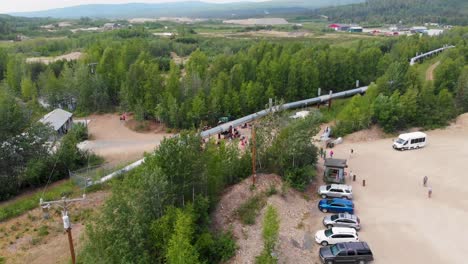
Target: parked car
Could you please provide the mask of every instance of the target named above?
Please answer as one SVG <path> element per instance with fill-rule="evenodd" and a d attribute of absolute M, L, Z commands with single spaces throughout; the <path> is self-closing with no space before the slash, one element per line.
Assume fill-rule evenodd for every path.
<path fill-rule="evenodd" d="M 353 202 L 346 199 L 337 198 L 333 198 L 333 199 L 321 199 L 318 205 L 319 210 L 320 210 L 325 213 L 329 212 L 336 213 L 347 213 L 345 212 L 352 214 L 354 213 L 354 206 Z"/>
<path fill-rule="evenodd" d="M 327 185 L 323 185 L 319 187 L 318 191 L 319 195 L 323 198 L 333 197 L 347 199 L 352 199 L 353 197 L 352 191 L 352 187 L 348 185 L 340 184 L 331 184 Z"/>
<path fill-rule="evenodd" d="M 316 232 L 315 237 L 316 242 L 322 245 L 322 246 L 326 246 L 330 244 L 333 244 L 345 242 L 358 242 L 359 238 L 357 233 L 355 229 L 351 228 L 343 227 L 334 227 L 330 229 L 321 230 Z"/>
<path fill-rule="evenodd" d="M 372 252 L 367 243 L 363 242 L 348 242 L 344 243 L 338 243 L 334 245 L 330 246 L 325 246 L 320 248 L 319 255 L 322 262 L 326 264 L 351 263 L 355 263 L 364 264 L 374 260 Z"/>
<path fill-rule="evenodd" d="M 328 228 L 337 227 L 345 227 L 354 228 L 355 230 L 359 230 L 361 229 L 360 220 L 357 216 L 352 214 L 346 213 L 339 213 L 341 214 L 336 214 L 328 216 L 325 216 L 323 220 L 323 224 Z"/>

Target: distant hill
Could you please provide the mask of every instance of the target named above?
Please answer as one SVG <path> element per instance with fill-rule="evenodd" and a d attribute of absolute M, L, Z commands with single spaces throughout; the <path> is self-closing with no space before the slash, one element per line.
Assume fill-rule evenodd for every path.
<path fill-rule="evenodd" d="M 291 1 L 285 0 L 274 0 L 265 2 L 244 2 L 220 4 L 192 1 L 167 3 L 149 4 L 138 3 L 122 4 L 101 4 L 83 5 L 42 11 L 32 12 L 11 13 L 11 15 L 26 17 L 43 17 L 66 18 L 78 18 L 82 17 L 101 18 L 108 18 L 112 19 L 119 18 L 184 16 L 191 17 L 224 18 L 256 16 L 280 14 L 303 13 L 316 8 L 362 2 L 363 0 L 295 0 Z"/>
<path fill-rule="evenodd" d="M 365 22 L 370 24 L 375 23 L 397 23 L 401 21 L 404 23 L 417 23 L 432 22 L 445 24 L 464 25 L 468 25 L 468 0 L 366 0 L 365 3 L 353 4 L 344 6 L 323 8 L 315 11 L 316 14 L 328 16 L 330 21 L 339 22 L 351 22 L 356 23 Z"/>

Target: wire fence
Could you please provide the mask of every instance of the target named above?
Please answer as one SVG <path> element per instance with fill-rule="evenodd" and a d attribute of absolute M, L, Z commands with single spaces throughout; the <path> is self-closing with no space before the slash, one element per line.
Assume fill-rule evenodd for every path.
<path fill-rule="evenodd" d="M 100 165 L 92 166 L 84 168 L 74 171 L 69 171 L 69 176 L 73 183 L 83 189 L 92 185 L 97 181 L 99 180 L 106 175 L 112 172 L 115 169 L 109 168 L 105 165 L 107 164 L 102 164 Z"/>

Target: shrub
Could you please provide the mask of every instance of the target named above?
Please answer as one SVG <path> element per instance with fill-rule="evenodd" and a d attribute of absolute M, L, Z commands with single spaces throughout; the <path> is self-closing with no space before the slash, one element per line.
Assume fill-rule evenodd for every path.
<path fill-rule="evenodd" d="M 41 237 L 45 236 L 49 234 L 48 227 L 49 226 L 44 225 L 40 227 L 39 228 L 37 231 L 38 235 Z"/>
<path fill-rule="evenodd" d="M 316 173 L 315 169 L 311 166 L 307 166 L 300 168 L 296 168 L 290 169 L 287 171 L 285 176 L 287 183 L 289 183 L 292 187 L 301 191 L 304 191 L 306 186 L 315 178 Z"/>
<path fill-rule="evenodd" d="M 272 255 L 278 239 L 279 233 L 279 223 L 278 214 L 275 208 L 269 205 L 265 214 L 263 225 L 263 229 L 262 234 L 264 242 L 264 248 L 261 254 L 256 257 L 256 264 L 268 264 L 277 263 L 277 258 Z"/>
<path fill-rule="evenodd" d="M 242 223 L 246 225 L 251 225 L 255 224 L 256 216 L 257 218 L 259 211 L 263 208 L 266 203 L 265 195 L 259 194 L 250 198 L 245 202 L 239 206 L 239 207 L 236 211 L 236 213 Z"/>

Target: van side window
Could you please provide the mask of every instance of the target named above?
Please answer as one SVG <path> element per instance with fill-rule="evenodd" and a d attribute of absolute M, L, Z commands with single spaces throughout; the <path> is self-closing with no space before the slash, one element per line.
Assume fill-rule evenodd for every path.
<path fill-rule="evenodd" d="M 414 139 L 412 139 L 410 143 L 412 144 L 416 143 L 416 140 Z"/>
<path fill-rule="evenodd" d="M 371 255 L 371 252 L 367 250 L 357 250 L 357 255 Z"/>
<path fill-rule="evenodd" d="M 422 142 L 425 142 L 425 138 L 422 138 Z"/>
<path fill-rule="evenodd" d="M 347 254 L 348 252 L 348 256 L 352 256 L 356 255 L 354 250 L 348 250 Z"/>

